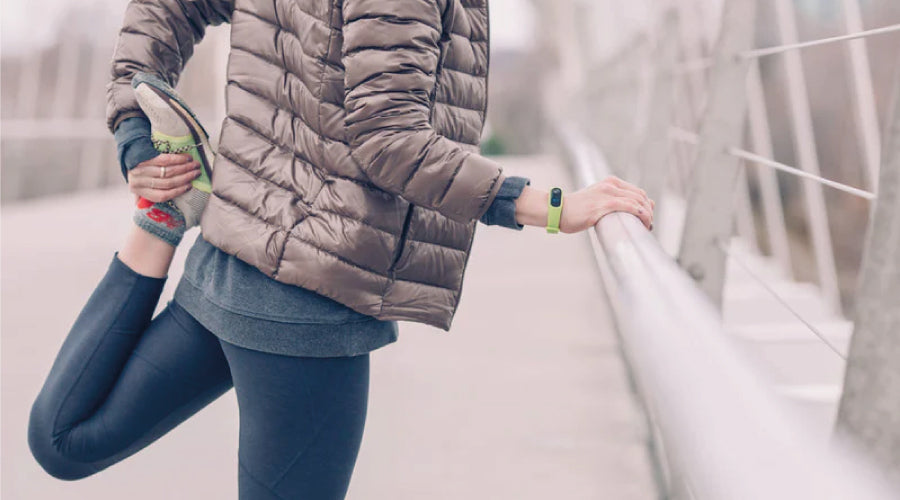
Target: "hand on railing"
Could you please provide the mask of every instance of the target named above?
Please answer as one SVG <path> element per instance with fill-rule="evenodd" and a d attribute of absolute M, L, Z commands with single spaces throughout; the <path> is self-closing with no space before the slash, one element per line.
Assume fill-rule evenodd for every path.
<path fill-rule="evenodd" d="M 604 216 L 610 213 L 619 211 L 634 214 L 650 230 L 653 226 L 653 211 L 656 203 L 648 197 L 644 190 L 615 176 L 610 176 L 601 181 L 564 196 L 559 228 L 561 233 L 577 233 L 593 227 Z M 519 223 L 524 225 L 545 226 L 547 222 L 549 192 L 526 186 L 516 201 L 516 218 Z"/>

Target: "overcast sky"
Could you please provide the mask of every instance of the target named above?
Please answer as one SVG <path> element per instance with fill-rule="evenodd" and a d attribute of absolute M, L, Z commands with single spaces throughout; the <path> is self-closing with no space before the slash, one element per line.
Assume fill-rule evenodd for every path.
<path fill-rule="evenodd" d="M 96 36 L 113 38 L 118 25 L 121 21 L 121 16 L 127 1 L 123 0 L 2 0 L 2 12 L 0 12 L 0 27 L 2 35 L 2 51 L 16 52 L 28 47 L 38 46 L 52 43 L 66 19 L 67 7 L 74 5 L 88 6 L 95 5 L 102 6 L 104 12 L 108 13 L 108 19 L 96 19 L 92 25 L 83 29 Z M 533 38 L 534 15 L 529 0 L 490 0 L 491 18 L 491 37 L 495 48 L 513 48 L 526 46 Z"/>

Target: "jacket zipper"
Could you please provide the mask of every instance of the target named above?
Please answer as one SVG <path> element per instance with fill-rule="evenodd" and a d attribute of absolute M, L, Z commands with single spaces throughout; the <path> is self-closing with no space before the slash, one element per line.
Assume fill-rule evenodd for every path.
<path fill-rule="evenodd" d="M 404 222 L 396 249 L 389 268 L 390 277 L 393 278 L 395 274 L 395 267 L 402 255 L 406 243 L 407 235 L 411 219 L 412 211 L 414 206 L 411 202 L 406 213 Z"/>

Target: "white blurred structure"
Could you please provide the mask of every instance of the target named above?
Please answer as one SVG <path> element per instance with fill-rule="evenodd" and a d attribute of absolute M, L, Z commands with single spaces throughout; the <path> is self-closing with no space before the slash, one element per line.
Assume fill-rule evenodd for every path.
<path fill-rule="evenodd" d="M 896 475 L 900 438 L 895 421 L 900 403 L 896 353 L 900 353 L 898 215 L 900 113 L 889 103 L 900 61 L 900 9 L 894 0 L 626 0 L 493 0 L 493 34 L 507 46 L 534 47 L 544 115 L 560 135 L 580 186 L 596 180 L 606 167 L 644 187 L 657 202 L 656 240 L 622 213 L 604 219 L 591 236 L 624 349 L 650 418 L 648 429 L 639 426 L 625 379 L 580 385 L 579 373 L 619 369 L 617 356 L 582 357 L 610 327 L 604 310 L 595 318 L 595 296 L 583 304 L 557 296 L 573 336 L 552 347 L 560 381 L 589 391 L 556 394 L 547 386 L 541 396 L 558 405 L 528 423 L 544 433 L 495 421 L 471 435 L 488 438 L 498 429 L 513 430 L 495 443 L 499 451 L 472 441 L 461 448 L 459 428 L 437 441 L 456 467 L 445 474 L 438 459 L 422 464 L 412 441 L 398 453 L 422 481 L 401 483 L 408 498 L 434 497 L 429 487 L 445 480 L 447 498 L 515 492 L 515 498 L 553 495 L 540 464 L 578 485 L 569 498 L 605 495 L 614 498 L 647 498 L 653 494 L 643 441 L 657 454 L 661 488 L 675 499 L 883 498 L 878 483 L 848 449 L 828 446 L 842 392 L 841 412 L 856 434 L 867 434 L 868 453 Z M 46 42 L 36 58 L 19 46 L 11 52 L 13 72 L 5 72 L 2 129 L 3 146 L 21 148 L 25 159 L 45 154 L 47 161 L 4 167 L 4 194 L 25 192 L 71 166 L 81 187 L 96 187 L 119 175 L 103 118 L 103 90 L 113 34 L 106 45 Z M 187 68 L 181 87 L 215 134 L 223 116 L 223 89 L 228 27 L 212 29 Z M 60 256 L 32 251 L 27 224 L 40 224 L 22 209 L 3 219 L 22 225 L 4 247 L 4 265 L 22 287 L 48 284 L 55 278 L 41 258 Z M 546 356 L 545 323 L 524 321 L 520 328 L 532 343 L 500 370 L 514 379 L 556 372 Z M 479 305 L 507 292 L 533 297 L 558 274 L 532 269 L 514 289 L 499 286 L 513 270 L 498 261 L 485 266 Z M 395 354 L 388 378 L 400 385 L 383 394 L 393 401 L 405 401 L 404 390 L 428 397 L 416 377 L 427 369 Z M 376 415 L 372 449 L 381 452 L 397 445 L 390 436 L 412 429 L 417 440 L 429 436 L 428 429 L 398 426 L 404 414 Z M 525 479 L 506 491 L 488 476 L 490 451 L 515 461 Z M 371 470 L 386 471 L 371 451 L 354 491 L 398 498 Z M 478 359 L 463 348 L 453 354 L 487 373 L 506 347 L 506 331 Z M 27 353 L 33 311 L 13 308 L 14 349 Z M 511 172 L 538 178 L 558 169 L 553 161 L 507 160 Z M 427 380 L 448 390 L 456 382 L 473 392 L 479 380 L 454 371 L 452 360 L 441 366 L 451 376 Z M 34 213 L 54 221 L 79 208 L 106 211 L 82 201 L 58 211 L 36 205 Z M 585 258 L 572 249 L 562 282 L 584 276 Z M 511 408 L 490 407 L 503 384 L 473 398 L 499 416 Z M 428 417 L 472 430 L 473 422 L 436 411 Z M 33 367 L 13 365 L 13 380 L 40 381 Z M 601 421 L 600 403 L 629 409 L 612 421 Z M 468 323 L 477 336 L 497 334 L 474 313 Z M 27 495 L 29 485 L 4 478 L 4 490 Z M 568 415 L 571 435 L 548 431 Z M 6 277 L 4 301 L 22 299 Z M 40 476 L 26 460 L 17 462 L 26 478 Z M 52 145 L 72 141 L 75 154 L 60 154 Z M 25 395 L 16 385 L 12 408 L 24 408 Z M 478 472 L 480 484 L 468 491 L 462 483 Z M 567 460 L 578 466 L 579 477 L 565 475 Z M 626 428 L 623 441 L 615 441 L 617 424 Z M 516 479 L 515 467 L 504 471 L 511 485 Z M 13 432 L 14 453 L 25 452 Z M 575 407 L 587 421 L 570 416 Z M 63 334 L 57 317 L 53 335 Z M 77 262 L 94 260 L 84 251 Z M 77 310 L 72 293 L 66 307 Z M 528 412 L 524 401 L 510 405 Z"/>
<path fill-rule="evenodd" d="M 896 223 L 900 208 L 896 195 L 900 138 L 893 137 L 882 159 L 874 83 L 866 44 L 880 40 L 890 48 L 889 69 L 897 71 L 900 23 L 863 26 L 859 2 L 847 0 L 827 11 L 841 32 L 812 39 L 800 39 L 797 7 L 808 16 L 825 12 L 791 0 L 753 0 L 637 2 L 618 12 L 610 36 L 596 34 L 592 15 L 610 16 L 610 2 L 545 2 L 554 21 L 545 31 L 559 53 L 560 73 L 545 90 L 567 153 L 585 185 L 595 181 L 608 164 L 615 173 L 646 188 L 657 203 L 658 245 L 622 214 L 600 221 L 597 250 L 626 351 L 657 433 L 657 450 L 669 494 L 677 498 L 889 498 L 869 476 L 879 469 L 838 445 L 827 451 L 854 324 L 844 315 L 831 217 L 843 217 L 842 207 L 870 204 L 854 224 L 864 228 L 869 212 L 882 222 L 869 228 L 867 257 L 884 263 L 900 261 Z M 900 477 L 900 434 L 893 425 L 900 403 L 900 367 L 878 351 L 897 352 L 896 330 L 900 277 L 886 265 L 863 266 L 861 290 L 882 290 L 880 298 L 864 294 L 854 305 L 866 321 L 856 322 L 857 349 L 849 352 L 848 390 L 841 414 L 855 417 L 854 433 L 887 476 Z M 802 56 L 822 46 L 842 46 L 846 70 L 831 60 L 829 80 L 831 92 L 848 89 L 849 105 L 839 119 L 854 122 L 850 138 L 859 157 L 843 163 L 857 166 L 856 186 L 820 168 L 830 137 L 821 135 L 814 113 L 839 98 L 833 92 L 828 101 L 815 100 L 823 87 L 808 84 Z M 900 112 L 884 113 L 893 130 L 900 129 Z M 812 270 L 815 284 L 795 281 Z M 664 261 L 676 260 L 682 271 L 674 273 Z M 693 287 L 703 291 L 709 304 L 701 304 Z M 799 197 L 784 187 L 798 185 Z M 783 100 L 773 110 L 773 95 Z"/>
<path fill-rule="evenodd" d="M 115 158 L 115 142 L 105 123 L 106 87 L 109 80 L 111 56 L 126 2 L 96 1 L 84 4 L 66 1 L 43 0 L 11 6 L 4 4 L 2 70 L 2 103 L 0 115 L 0 138 L 3 142 L 3 197 L 5 203 L 19 199 L 122 184 L 120 169 Z M 218 125 L 224 118 L 224 88 L 229 29 L 224 26 L 210 28 L 188 64 L 178 88 L 190 101 L 200 117 L 214 135 L 218 133 Z"/>

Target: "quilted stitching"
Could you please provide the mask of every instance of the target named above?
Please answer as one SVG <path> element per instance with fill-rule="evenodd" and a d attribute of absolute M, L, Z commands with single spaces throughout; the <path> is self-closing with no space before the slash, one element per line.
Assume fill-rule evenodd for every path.
<path fill-rule="evenodd" d="M 488 57 L 488 22 L 485 0 L 245 0 L 160 0 L 129 6 L 113 63 L 114 79 L 108 90 L 107 118 L 111 128 L 135 109 L 128 82 L 135 67 L 163 75 L 174 84 L 207 25 L 232 21 L 232 52 L 228 66 L 227 115 L 215 171 L 212 200 L 202 218 L 205 239 L 281 281 L 309 288 L 378 318 L 419 321 L 448 330 L 458 303 L 478 218 L 495 194 L 503 177 L 500 166 L 475 154 L 484 122 Z M 409 203 L 414 205 L 407 233 L 400 237 Z M 394 275 L 387 269 L 399 249 Z M 444 44 L 438 40 L 444 28 L 449 31 Z"/>

